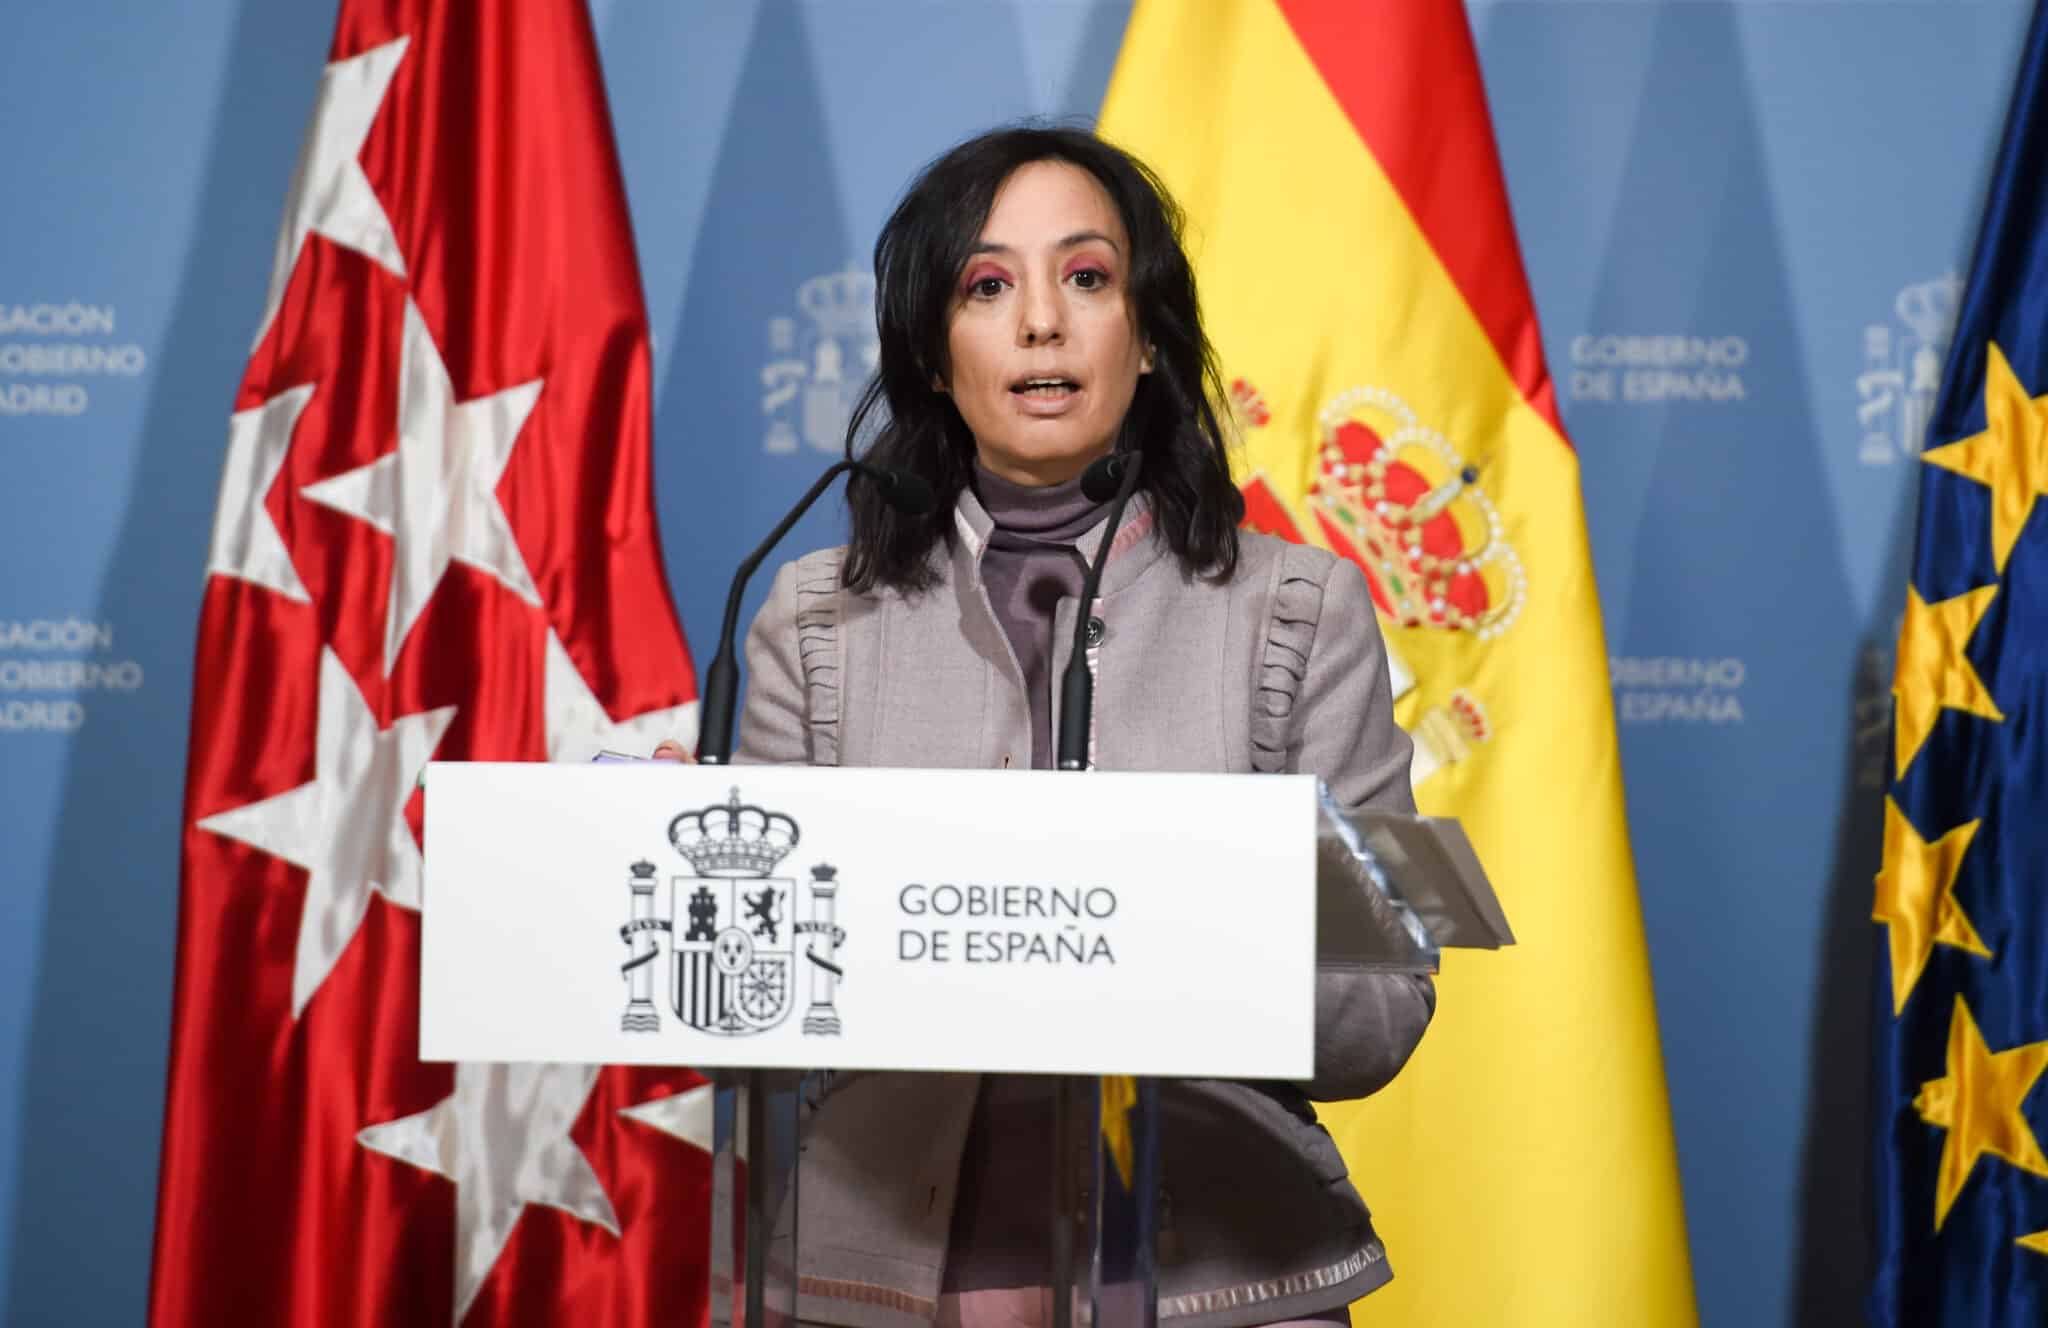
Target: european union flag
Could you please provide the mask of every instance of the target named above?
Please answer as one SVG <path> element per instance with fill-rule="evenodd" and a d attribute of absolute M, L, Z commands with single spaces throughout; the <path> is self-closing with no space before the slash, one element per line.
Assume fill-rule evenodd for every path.
<path fill-rule="evenodd" d="M 1915 556 L 1897 651 L 1892 767 L 1873 916 L 1883 929 L 1889 995 L 1877 1044 L 1877 1275 L 1870 1308 L 1877 1324 L 2048 1324 L 2048 1067 L 2048 500 L 2048 259 L 2048 0 L 2037 4 L 1921 471 Z"/>

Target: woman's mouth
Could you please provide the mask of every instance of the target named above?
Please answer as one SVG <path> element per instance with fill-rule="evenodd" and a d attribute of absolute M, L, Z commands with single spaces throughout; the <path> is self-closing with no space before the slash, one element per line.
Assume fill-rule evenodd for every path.
<path fill-rule="evenodd" d="M 1020 413 L 1028 417 L 1047 419 L 1063 417 L 1077 408 L 1082 389 L 1078 382 L 1055 375 L 1036 375 L 1013 382 L 1010 391 Z"/>
<path fill-rule="evenodd" d="M 1079 385 L 1071 380 L 1056 376 L 1037 376 L 1019 380 L 1010 387 L 1012 394 L 1028 399 L 1050 401 L 1063 400 L 1080 390 Z"/>

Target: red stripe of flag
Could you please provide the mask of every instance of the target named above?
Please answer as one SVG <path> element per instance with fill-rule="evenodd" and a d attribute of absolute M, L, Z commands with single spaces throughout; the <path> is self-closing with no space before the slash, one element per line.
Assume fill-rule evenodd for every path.
<path fill-rule="evenodd" d="M 1543 353 L 1538 323 L 1516 240 L 1477 60 L 1464 10 L 1458 0 L 1276 0 L 1279 8 L 1346 115 L 1388 176 L 1494 345 L 1525 399 L 1565 437 Z M 1425 61 L 1383 58 L 1388 51 L 1430 53 Z"/>

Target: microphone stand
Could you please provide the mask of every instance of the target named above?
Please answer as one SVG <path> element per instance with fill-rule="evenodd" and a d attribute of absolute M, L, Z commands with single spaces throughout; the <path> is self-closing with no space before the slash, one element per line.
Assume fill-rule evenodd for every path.
<path fill-rule="evenodd" d="M 1106 564 L 1141 469 L 1140 452 L 1116 452 L 1093 463 L 1082 477 L 1082 491 L 1097 502 L 1114 492 L 1104 534 L 1085 575 L 1075 621 L 1071 652 L 1062 677 L 1056 768 L 1062 771 L 1084 771 L 1088 768 L 1092 720 L 1093 676 L 1086 659 L 1086 631 Z M 1100 1222 L 1106 1185 L 1100 1140 L 1101 1080 L 1096 1077 L 1095 1112 L 1077 1112 L 1075 1103 L 1085 1080 L 1063 1075 L 1055 1088 L 1051 1291 L 1053 1328 L 1072 1328 L 1074 1281 L 1073 1243 L 1079 1203 L 1069 1162 L 1078 1115 L 1095 1120 L 1095 1209 L 1098 1219 L 1094 1243 L 1098 1256 L 1102 1240 Z M 1150 1184 L 1149 1156 L 1141 1160 L 1133 1185 Z M 1140 1250 L 1150 1249 L 1150 1221 L 1141 1217 Z M 1140 1313 L 1148 1325 L 1152 1316 Z M 1099 1261 L 1093 1270 L 1099 1279 Z"/>
<path fill-rule="evenodd" d="M 746 1328 L 765 1328 L 770 1235 L 771 1148 L 767 1075 L 759 1069 L 743 1070 L 735 1099 L 732 1085 L 720 1085 L 714 1104 L 712 1261 L 712 1322 L 732 1324 L 730 1262 L 732 1253 L 731 1174 L 742 1146 L 751 1154 L 745 1182 L 743 1296 L 740 1322 Z M 731 763 L 738 677 L 734 646 L 739 608 L 746 585 L 763 560 L 840 475 L 854 470 L 878 485 L 886 502 L 896 511 L 914 517 L 930 513 L 935 499 L 929 484 L 911 473 L 848 458 L 830 465 L 735 571 L 725 605 L 719 641 L 702 693 L 698 764 L 723 766 Z M 790 1276 L 787 1313 L 794 1316 L 797 1242 L 793 1206 L 788 1232 Z M 726 1304 L 721 1318 L 718 1282 L 720 1270 L 725 1268 Z M 798 1125 L 794 1113 L 787 1120 L 792 1140 Z M 791 1201 L 794 1205 L 795 1173 L 791 1173 Z"/>
<path fill-rule="evenodd" d="M 765 1323 L 767 1260 L 770 1233 L 768 1083 L 762 1070 L 745 1070 L 732 1105 L 734 1140 L 719 1139 L 714 1155 L 712 1269 L 714 1284 L 720 1268 L 729 1268 L 732 1233 L 716 1217 L 731 1212 L 731 1203 L 720 1196 L 730 1192 L 728 1149 L 736 1153 L 742 1144 L 752 1159 L 746 1170 L 741 1322 L 747 1328 L 760 1328 Z M 825 468 L 799 501 L 739 565 L 730 584 L 717 649 L 704 681 L 697 763 L 716 766 L 730 765 L 738 679 L 734 642 L 740 603 L 748 580 L 768 554 L 838 477 L 857 466 L 850 458 Z M 718 1315 L 718 1287 L 713 1285 L 713 1320 L 731 1322 L 729 1305 L 725 1316 Z M 730 1087 L 718 1093 L 719 1098 L 731 1097 Z M 790 1231 L 794 1245 L 794 1212 Z"/>
<path fill-rule="evenodd" d="M 840 475 L 860 464 L 848 458 L 829 466 L 760 544 L 739 565 L 729 586 L 717 649 L 706 676 L 702 697 L 697 762 L 706 765 L 728 765 L 731 759 L 738 673 L 733 644 L 741 601 L 746 584 L 768 554 Z"/>
<path fill-rule="evenodd" d="M 1069 660 L 1061 682 L 1061 708 L 1056 767 L 1064 771 L 1079 771 L 1087 769 L 1092 721 L 1093 676 L 1086 663 L 1086 628 L 1108 557 L 1127 504 L 1134 491 L 1141 466 L 1140 452 L 1117 452 L 1094 463 L 1082 477 L 1083 492 L 1099 501 L 1110 484 L 1115 485 L 1104 536 L 1084 578 Z"/>
<path fill-rule="evenodd" d="M 894 510 L 912 517 L 927 515 L 934 505 L 934 492 L 921 477 L 899 470 L 849 458 L 830 465 L 752 553 L 736 569 L 725 605 L 717 649 L 705 679 L 700 708 L 701 716 L 697 761 L 703 765 L 729 765 L 731 760 L 738 677 L 734 646 L 739 609 L 745 585 L 763 560 L 840 474 L 853 470 L 878 485 L 886 501 Z"/>

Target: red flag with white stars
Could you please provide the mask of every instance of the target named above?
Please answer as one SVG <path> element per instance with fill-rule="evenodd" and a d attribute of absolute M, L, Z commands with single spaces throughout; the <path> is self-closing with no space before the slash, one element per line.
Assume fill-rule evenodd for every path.
<path fill-rule="evenodd" d="M 646 320 L 606 103 L 584 0 L 346 0 L 289 196 L 255 346 L 235 401 L 199 632 L 186 803 L 178 971 L 151 1308 L 155 1325 L 697 1322 L 705 1306 L 708 1089 L 688 1070 L 426 1064 L 417 1060 L 421 771 L 427 760 L 586 760 L 602 747 L 648 752 L 663 736 L 695 742 L 695 682 L 660 560 L 650 484 L 650 370 Z"/>

